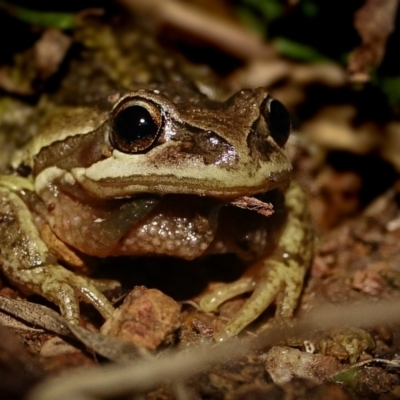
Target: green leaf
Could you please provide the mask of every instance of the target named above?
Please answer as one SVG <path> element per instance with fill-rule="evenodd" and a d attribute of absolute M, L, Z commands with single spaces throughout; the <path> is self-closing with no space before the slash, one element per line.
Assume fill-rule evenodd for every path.
<path fill-rule="evenodd" d="M 313 61 L 311 62 L 320 61 L 325 61 L 330 60 L 328 57 L 320 53 L 316 50 L 311 47 L 298 42 L 296 42 L 286 38 L 281 37 L 273 40 L 272 43 L 275 48 L 281 54 L 287 57 L 302 61 Z"/>
<path fill-rule="evenodd" d="M 354 379 L 359 373 L 359 368 L 351 368 L 343 372 L 340 372 L 333 377 L 333 381 L 337 383 L 340 383 L 347 384 L 351 383 Z"/>
<path fill-rule="evenodd" d="M 256 17 L 253 12 L 252 13 L 249 9 L 242 7 L 240 7 L 236 9 L 236 11 L 237 15 L 243 24 L 250 29 L 262 37 L 266 36 L 266 26 L 265 22 Z"/>
<path fill-rule="evenodd" d="M 260 12 L 266 21 L 271 21 L 278 18 L 283 14 L 284 10 L 284 3 L 280 0 L 244 0 L 242 5 L 247 5 L 253 8 L 253 10 Z"/>
<path fill-rule="evenodd" d="M 400 76 L 396 76 L 398 77 L 383 77 L 377 78 L 377 84 L 386 95 L 390 104 L 393 106 L 399 106 L 400 104 Z"/>
<path fill-rule="evenodd" d="M 0 9 L 9 14 L 20 20 L 28 23 L 46 27 L 51 27 L 56 28 L 62 30 L 71 29 L 75 27 L 76 23 L 76 18 L 75 14 L 71 13 L 63 12 L 54 12 L 38 11 L 25 8 L 13 5 L 8 3 L 4 1 L 0 1 Z"/>

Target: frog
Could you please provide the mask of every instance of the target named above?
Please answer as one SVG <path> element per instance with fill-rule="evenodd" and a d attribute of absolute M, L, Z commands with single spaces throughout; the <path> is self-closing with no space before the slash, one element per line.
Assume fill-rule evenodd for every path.
<path fill-rule="evenodd" d="M 85 262 L 86 258 L 134 257 L 143 256 L 175 257 L 190 260 L 220 254 L 234 254 L 257 271 L 204 295 L 199 306 L 206 312 L 215 312 L 221 304 L 241 294 L 251 293 L 243 307 L 215 337 L 216 341 L 223 341 L 238 334 L 259 316 L 275 301 L 277 317 L 291 317 L 297 306 L 307 270 L 312 258 L 313 232 L 304 191 L 292 179 L 292 166 L 285 147 L 291 131 L 290 116 L 283 104 L 271 96 L 266 88 L 242 89 L 222 100 L 209 96 L 190 80 L 180 77 L 172 81 L 139 83 L 133 88 L 118 90 L 91 105 L 59 106 L 34 137 L 13 156 L 11 173 L 0 176 L 0 242 L 2 246 L 0 257 L 0 270 L 11 283 L 25 292 L 38 294 L 58 306 L 62 315 L 71 323 L 79 323 L 81 301 L 91 303 L 106 320 L 115 309 L 95 281 L 66 267 Z M 265 204 L 272 197 L 275 213 L 285 215 L 278 226 L 273 226 L 276 219 L 237 206 L 238 200 L 250 198 Z"/>

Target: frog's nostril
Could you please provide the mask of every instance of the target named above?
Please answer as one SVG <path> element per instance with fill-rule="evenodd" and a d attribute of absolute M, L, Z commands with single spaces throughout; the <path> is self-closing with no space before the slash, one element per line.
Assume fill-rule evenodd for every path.
<path fill-rule="evenodd" d="M 282 103 L 272 97 L 268 97 L 266 101 L 265 110 L 265 119 L 267 123 L 271 136 L 277 144 L 281 147 L 283 147 L 287 141 L 291 130 L 291 124 L 290 115 L 288 111 Z"/>

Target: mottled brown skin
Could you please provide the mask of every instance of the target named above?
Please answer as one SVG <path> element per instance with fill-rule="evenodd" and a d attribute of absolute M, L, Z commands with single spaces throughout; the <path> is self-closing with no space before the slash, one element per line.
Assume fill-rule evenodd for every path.
<path fill-rule="evenodd" d="M 240 91 L 224 101 L 209 98 L 200 92 L 194 84 L 183 78 L 177 81 L 139 85 L 129 92 L 112 94 L 98 106 L 62 109 L 14 160 L 14 167 L 28 167 L 32 170 L 30 177 L 0 176 L 0 240 L 3 250 L 0 256 L 1 269 L 10 280 L 23 289 L 40 294 L 59 306 L 63 315 L 73 323 L 79 320 L 79 300 L 93 304 L 106 319 L 114 310 L 106 298 L 88 279 L 78 276 L 61 266 L 39 234 L 41 226 L 47 223 L 58 240 L 86 255 L 100 257 L 127 255 L 162 255 L 179 257 L 189 260 L 205 255 L 233 253 L 248 263 L 261 262 L 260 277 L 244 278 L 204 297 L 200 306 L 207 311 L 215 310 L 223 301 L 248 291 L 254 292 L 241 311 L 216 337 L 220 340 L 235 335 L 257 317 L 278 297 L 277 315 L 290 316 L 294 310 L 301 292 L 305 273 L 311 259 L 313 237 L 304 195 L 297 185 L 290 185 L 291 166 L 283 145 L 286 140 L 276 128 L 281 126 L 271 105 L 274 101 L 264 88 Z M 150 114 L 156 128 L 154 135 L 134 136 L 127 141 L 116 127 L 116 122 L 128 107 L 144 108 Z M 229 203 L 243 196 L 254 196 L 263 201 L 272 197 L 277 215 L 272 218 L 262 216 L 251 210 L 240 210 Z"/>

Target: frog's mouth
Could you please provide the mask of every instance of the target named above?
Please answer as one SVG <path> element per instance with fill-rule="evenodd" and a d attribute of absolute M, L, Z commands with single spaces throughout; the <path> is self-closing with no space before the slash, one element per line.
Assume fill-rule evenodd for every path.
<path fill-rule="evenodd" d="M 250 150 L 241 154 L 228 164 L 209 163 L 200 156 L 183 154 L 182 151 L 167 152 L 165 148 L 154 148 L 150 153 L 130 155 L 114 151 L 111 157 L 99 161 L 87 167 L 74 167 L 70 171 L 74 179 L 90 193 L 96 197 L 105 199 L 130 197 L 142 193 L 150 193 L 158 195 L 173 194 L 208 196 L 225 200 L 232 200 L 245 196 L 249 197 L 279 188 L 284 190 L 289 184 L 291 177 L 292 167 L 285 149 L 275 145 L 268 154 L 253 154 Z"/>
<path fill-rule="evenodd" d="M 222 177 L 201 177 L 195 175 L 187 176 L 180 176 L 176 174 L 164 175 L 155 174 L 131 176 L 127 177 L 122 176 L 117 179 L 112 179 L 101 177 L 97 179 L 84 168 L 76 168 L 71 171 L 74 178 L 92 195 L 97 198 L 109 199 L 133 197 L 138 194 L 152 194 L 156 195 L 175 194 L 204 196 L 217 198 L 227 202 L 234 202 L 234 206 L 246 208 L 252 207 L 259 208 L 256 204 L 248 199 L 260 194 L 276 189 L 284 190 L 290 185 L 292 166 L 288 164 L 286 169 L 270 173 L 266 175 L 259 174 L 247 179 L 240 178 L 233 172 L 230 176 L 228 172 Z"/>

